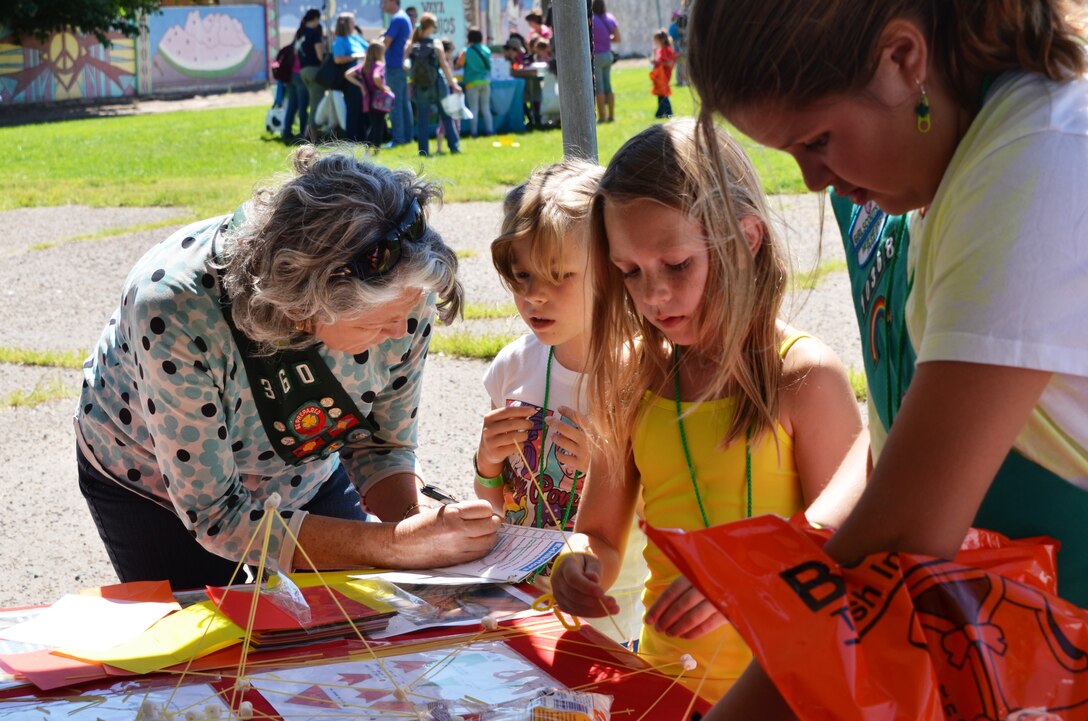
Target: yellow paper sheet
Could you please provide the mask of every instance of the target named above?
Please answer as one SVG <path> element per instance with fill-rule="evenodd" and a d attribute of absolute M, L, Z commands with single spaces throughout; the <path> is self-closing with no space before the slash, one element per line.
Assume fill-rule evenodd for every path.
<path fill-rule="evenodd" d="M 354 578 L 350 576 L 360 574 L 358 570 L 352 571 L 324 572 L 320 575 L 328 586 L 357 602 L 383 613 L 389 613 L 398 610 L 392 603 L 395 597 L 395 589 L 388 582 L 377 579 Z M 315 573 L 297 573 L 291 575 L 292 580 L 301 588 L 321 586 L 321 582 Z"/>
<path fill-rule="evenodd" d="M 205 655 L 239 642 L 244 637 L 244 630 L 225 617 L 209 600 L 186 608 L 162 619 L 138 638 L 125 644 L 91 655 L 75 649 L 60 649 L 54 652 L 83 660 L 105 663 L 138 674 L 149 673 Z"/>

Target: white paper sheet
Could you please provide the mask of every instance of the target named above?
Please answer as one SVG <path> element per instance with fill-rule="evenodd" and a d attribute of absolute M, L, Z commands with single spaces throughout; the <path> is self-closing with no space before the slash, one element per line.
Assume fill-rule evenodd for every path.
<path fill-rule="evenodd" d="M 496 542 L 489 553 L 481 559 L 471 562 L 429 571 L 438 575 L 474 576 L 509 583 L 519 583 L 535 570 L 555 557 L 564 548 L 564 533 L 560 531 L 508 524 L 503 524 L 498 532 Z"/>
<path fill-rule="evenodd" d="M 130 602 L 83 595 L 66 595 L 29 621 L 0 629 L 0 637 L 19 642 L 90 651 L 106 650 L 135 638 L 164 616 L 178 608 L 176 603 Z"/>

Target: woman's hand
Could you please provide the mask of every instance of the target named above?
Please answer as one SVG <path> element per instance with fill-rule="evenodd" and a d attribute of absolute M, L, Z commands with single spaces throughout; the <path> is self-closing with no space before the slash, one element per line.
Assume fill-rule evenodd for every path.
<path fill-rule="evenodd" d="M 501 519 L 493 513 L 491 505 L 487 501 L 475 500 L 445 505 L 437 509 L 424 508 L 396 524 L 393 541 L 395 545 L 394 553 L 400 560 L 398 566 L 404 568 L 437 568 L 475 560 L 485 555 L 494 545 L 496 533 L 501 525 Z"/>
<path fill-rule="evenodd" d="M 559 456 L 562 463 L 584 476 L 589 472 L 590 450 L 585 431 L 581 428 L 584 424 L 584 418 L 573 409 L 564 406 L 557 409 L 561 415 L 573 421 L 574 425 L 563 421 L 558 415 L 553 415 L 546 420 L 549 435 L 557 447 L 564 455 Z"/>
<path fill-rule="evenodd" d="M 477 456 L 477 465 L 481 475 L 496 476 L 500 474 L 506 458 L 519 452 L 521 444 L 525 442 L 533 425 L 529 418 L 538 410 L 531 406 L 507 406 L 493 410 L 485 415 Z"/>
<path fill-rule="evenodd" d="M 644 623 L 665 635 L 688 639 L 696 638 L 715 630 L 725 624 L 727 620 L 691 583 L 686 577 L 681 576 L 674 580 L 644 615 Z"/>
<path fill-rule="evenodd" d="M 600 584 L 601 572 L 601 564 L 597 557 L 589 554 L 576 552 L 560 558 L 553 568 L 551 578 L 552 592 L 560 609 L 571 614 L 584 617 L 600 617 L 619 613 L 619 605 L 615 598 L 607 595 Z"/>

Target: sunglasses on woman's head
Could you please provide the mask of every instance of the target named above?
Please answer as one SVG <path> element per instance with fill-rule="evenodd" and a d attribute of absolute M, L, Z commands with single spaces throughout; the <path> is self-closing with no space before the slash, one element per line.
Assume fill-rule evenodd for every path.
<path fill-rule="evenodd" d="M 417 241 L 423 236 L 426 229 L 426 219 L 418 200 L 413 199 L 410 205 L 398 222 L 397 226 L 382 238 L 365 246 L 351 262 L 334 270 L 331 275 L 335 277 L 353 276 L 361 279 L 379 277 L 391 271 L 401 259 L 403 243 Z"/>

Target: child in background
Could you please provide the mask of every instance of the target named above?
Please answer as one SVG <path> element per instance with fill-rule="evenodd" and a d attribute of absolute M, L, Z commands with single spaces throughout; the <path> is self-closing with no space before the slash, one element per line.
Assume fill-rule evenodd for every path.
<path fill-rule="evenodd" d="M 478 451 L 474 457 L 477 497 L 488 500 L 506 522 L 534 527 L 572 529 L 589 470 L 589 451 L 580 418 L 587 408 L 578 387 L 588 358 L 591 287 L 586 271 L 589 204 L 603 169 L 582 160 L 568 160 L 534 172 L 528 181 L 508 193 L 501 234 L 492 244 L 493 262 L 526 324 L 533 330 L 500 351 L 483 378 L 494 409 L 485 416 Z M 537 576 L 539 586 L 547 587 L 548 567 Z"/>
<path fill-rule="evenodd" d="M 463 73 L 456 63 L 454 52 L 455 52 L 455 44 L 448 38 L 443 38 L 441 41 L 445 55 L 450 61 L 455 74 L 463 78 Z M 440 122 L 436 130 L 436 154 L 443 154 L 443 141 L 446 136 L 445 124 Z M 452 126 L 456 136 L 456 140 L 459 141 L 461 130 L 461 117 L 453 117 Z"/>
<path fill-rule="evenodd" d="M 613 158 L 601 180 L 591 213 L 591 264 L 595 301 L 587 372 L 590 424 L 599 454 L 593 456 L 594 482 L 586 488 L 571 546 L 575 552 L 561 554 L 554 567 L 551 590 L 563 611 L 591 617 L 617 613 L 619 604 L 604 592 L 616 578 L 636 503 L 641 495 L 644 519 L 650 526 L 694 530 L 771 512 L 788 517 L 805 508 L 821 492 L 862 430 L 859 411 L 844 367 L 829 347 L 777 318 L 786 284 L 785 261 L 771 226 L 760 181 L 740 146 L 718 127 L 714 131 L 722 162 L 713 166 L 697 148 L 695 121 L 674 120 L 648 128 L 628 141 Z M 700 669 L 680 680 L 709 699 L 722 695 L 745 668 L 752 656 L 738 633 L 691 585 L 657 547 L 649 543 L 643 552 L 650 571 L 642 594 L 646 612 L 638 651 L 656 665 L 678 663 L 682 654 L 692 654 Z"/>
<path fill-rule="evenodd" d="M 658 105 L 655 118 L 671 118 L 673 113 L 670 99 L 671 93 L 671 81 L 673 69 L 676 63 L 677 54 L 672 45 L 672 40 L 667 30 L 661 29 L 653 34 L 654 52 L 651 62 L 652 68 L 650 75 L 652 86 L 651 93 L 658 97 Z"/>
<path fill-rule="evenodd" d="M 385 44 L 376 42 L 369 45 L 363 62 L 352 67 L 345 75 L 345 79 L 361 89 L 363 112 L 368 113 L 369 125 L 366 142 L 370 144 L 372 151 L 376 154 L 385 140 L 387 133 L 386 118 L 391 107 L 393 94 L 385 80 Z"/>
<path fill-rule="evenodd" d="M 550 63 L 552 59 L 551 50 L 551 45 L 549 40 L 542 38 L 538 38 L 535 43 L 534 48 L 534 58 L 535 62 Z"/>

